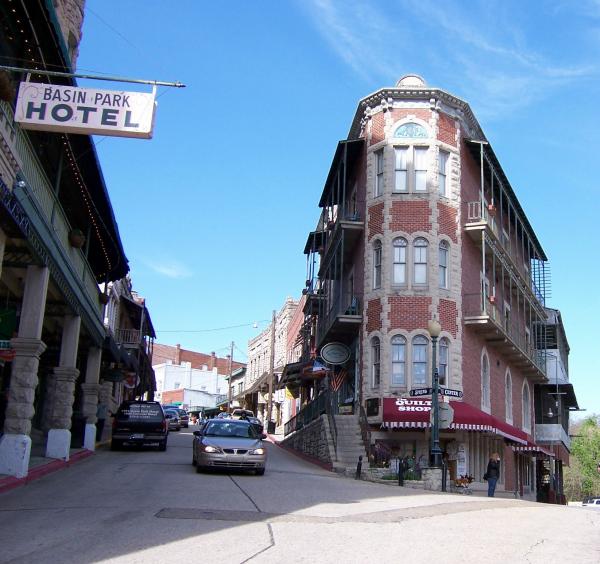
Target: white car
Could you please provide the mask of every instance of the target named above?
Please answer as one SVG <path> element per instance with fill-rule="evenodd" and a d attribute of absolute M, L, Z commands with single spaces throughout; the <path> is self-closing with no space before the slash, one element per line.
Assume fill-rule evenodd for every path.
<path fill-rule="evenodd" d="M 588 497 L 583 500 L 582 505 L 583 507 L 600 510 L 600 497 Z"/>

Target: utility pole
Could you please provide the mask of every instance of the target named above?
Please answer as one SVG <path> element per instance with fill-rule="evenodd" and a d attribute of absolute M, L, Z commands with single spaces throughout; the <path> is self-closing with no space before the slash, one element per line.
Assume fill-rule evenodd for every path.
<path fill-rule="evenodd" d="M 274 309 L 272 313 L 271 336 L 270 365 L 269 374 L 268 402 L 267 421 L 267 427 L 266 431 L 269 432 L 269 425 L 271 421 L 272 413 L 274 378 L 274 369 L 275 347 L 275 334 L 276 312 Z"/>
<path fill-rule="evenodd" d="M 229 374 L 228 381 L 228 407 L 227 409 L 228 413 L 231 413 L 232 393 L 231 378 L 232 380 L 232 365 L 233 353 L 234 343 L 232 340 L 230 349 L 229 360 L 229 366 L 228 370 Z"/>

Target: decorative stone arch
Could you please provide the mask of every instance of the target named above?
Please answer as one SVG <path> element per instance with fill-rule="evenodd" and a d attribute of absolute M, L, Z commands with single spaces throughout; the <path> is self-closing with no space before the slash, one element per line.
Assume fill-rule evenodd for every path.
<path fill-rule="evenodd" d="M 414 116 L 407 116 L 394 123 L 390 129 L 391 134 L 390 137 L 393 140 L 405 140 L 413 142 L 416 140 L 435 139 L 430 125 L 425 121 Z"/>

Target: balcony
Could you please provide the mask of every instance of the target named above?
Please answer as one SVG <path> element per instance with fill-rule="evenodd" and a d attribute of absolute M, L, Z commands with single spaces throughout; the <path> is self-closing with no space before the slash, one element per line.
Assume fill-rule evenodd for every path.
<path fill-rule="evenodd" d="M 503 265 L 514 278 L 517 284 L 532 298 L 538 301 L 542 306 L 545 302 L 545 293 L 540 285 L 536 285 L 525 263 L 524 256 L 519 256 L 512 238 L 502 231 L 495 218 L 495 206 L 484 207 L 482 212 L 482 206 L 480 201 L 474 202 L 468 202 L 467 219 L 465 226 L 465 231 L 477 245 L 480 249 L 484 237 L 486 241 L 486 252 L 495 253 Z M 545 274 L 539 274 L 536 278 L 540 278 L 540 283 Z M 522 255 L 527 254 L 522 251 Z"/>
<path fill-rule="evenodd" d="M 519 368 L 533 379 L 542 382 L 546 382 L 546 350 L 535 349 L 533 337 L 523 329 L 517 329 L 514 324 L 505 319 L 499 306 L 492 297 L 486 297 L 481 293 L 463 295 L 463 317 L 465 325 L 470 326 L 484 336 L 487 342 L 505 355 L 511 361 L 512 365 Z"/>
<path fill-rule="evenodd" d="M 126 348 L 138 348 L 141 343 L 141 337 L 142 339 L 141 331 L 136 329 L 117 329 L 115 332 L 115 341 L 119 344 Z"/>
<path fill-rule="evenodd" d="M 328 260 L 333 250 L 341 249 L 341 255 L 344 263 L 348 263 L 364 232 L 365 224 L 358 214 L 354 212 L 338 216 L 326 223 L 324 253 L 322 257 L 321 264 L 325 264 Z"/>
<path fill-rule="evenodd" d="M 97 282 L 94 273 L 81 249 L 70 246 L 69 235 L 72 228 L 54 191 L 51 183 L 44 171 L 27 136 L 19 127 L 15 127 L 12 109 L 6 102 L 0 102 L 0 124 L 8 137 L 19 161 L 21 182 L 17 184 L 11 194 L 2 195 L 4 202 L 13 197 L 28 217 L 28 227 L 26 235 L 30 244 L 48 265 L 54 279 L 71 307 L 87 319 L 89 329 L 95 332 L 97 339 L 103 339 L 105 334 L 101 318 L 101 307 Z"/>
<path fill-rule="evenodd" d="M 319 314 L 317 329 L 317 337 L 318 347 L 326 341 L 330 341 L 339 340 L 343 342 L 347 342 L 352 340 L 357 335 L 363 320 L 359 301 L 358 297 L 350 293 L 334 294 L 328 301 L 327 297 Z"/>
<path fill-rule="evenodd" d="M 543 445 L 562 443 L 570 451 L 571 440 L 561 424 L 535 424 L 535 432 L 536 442 Z"/>

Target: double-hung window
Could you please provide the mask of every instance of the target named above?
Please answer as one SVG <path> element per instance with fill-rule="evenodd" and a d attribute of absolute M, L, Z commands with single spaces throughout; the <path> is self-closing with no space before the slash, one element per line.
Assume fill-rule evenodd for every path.
<path fill-rule="evenodd" d="M 439 363 L 438 367 L 439 383 L 442 385 L 448 385 L 448 371 L 449 349 L 449 342 L 447 338 L 441 338 L 439 342 Z"/>
<path fill-rule="evenodd" d="M 392 375 L 391 382 L 392 386 L 406 386 L 405 369 L 406 340 L 401 336 L 398 335 L 393 337 L 391 341 L 392 349 Z"/>
<path fill-rule="evenodd" d="M 422 238 L 418 238 L 414 241 L 413 248 L 413 258 L 414 284 L 419 285 L 423 285 L 427 284 L 427 253 L 428 243 L 426 239 Z"/>
<path fill-rule="evenodd" d="M 440 151 L 439 154 L 439 194 L 442 196 L 448 196 L 447 187 L 447 168 L 449 153 L 445 151 Z"/>
<path fill-rule="evenodd" d="M 379 387 L 380 383 L 380 339 L 377 337 L 373 337 L 371 341 L 371 363 L 372 383 L 372 387 Z"/>
<path fill-rule="evenodd" d="M 439 287 L 444 289 L 448 289 L 448 268 L 449 246 L 446 241 L 441 241 L 439 247 Z"/>
<path fill-rule="evenodd" d="M 408 153 L 409 149 L 406 147 L 395 147 L 395 177 L 394 192 L 408 192 Z"/>
<path fill-rule="evenodd" d="M 381 287 L 382 249 L 382 245 L 380 241 L 376 241 L 373 246 L 373 289 L 377 289 Z"/>
<path fill-rule="evenodd" d="M 415 336 L 412 341 L 412 385 L 425 385 L 427 380 L 427 365 L 428 341 L 426 337 L 422 336 Z"/>
<path fill-rule="evenodd" d="M 374 190 L 374 197 L 377 197 L 383 194 L 384 174 L 384 155 L 383 148 L 375 152 L 376 166 L 376 174 Z"/>
<path fill-rule="evenodd" d="M 407 241 L 403 238 L 396 238 L 393 242 L 393 279 L 392 281 L 394 285 L 406 285 L 407 281 L 407 272 L 406 257 Z"/>
<path fill-rule="evenodd" d="M 427 177 L 427 159 L 428 147 L 414 147 L 414 192 L 425 192 L 427 189 L 426 183 Z"/>

